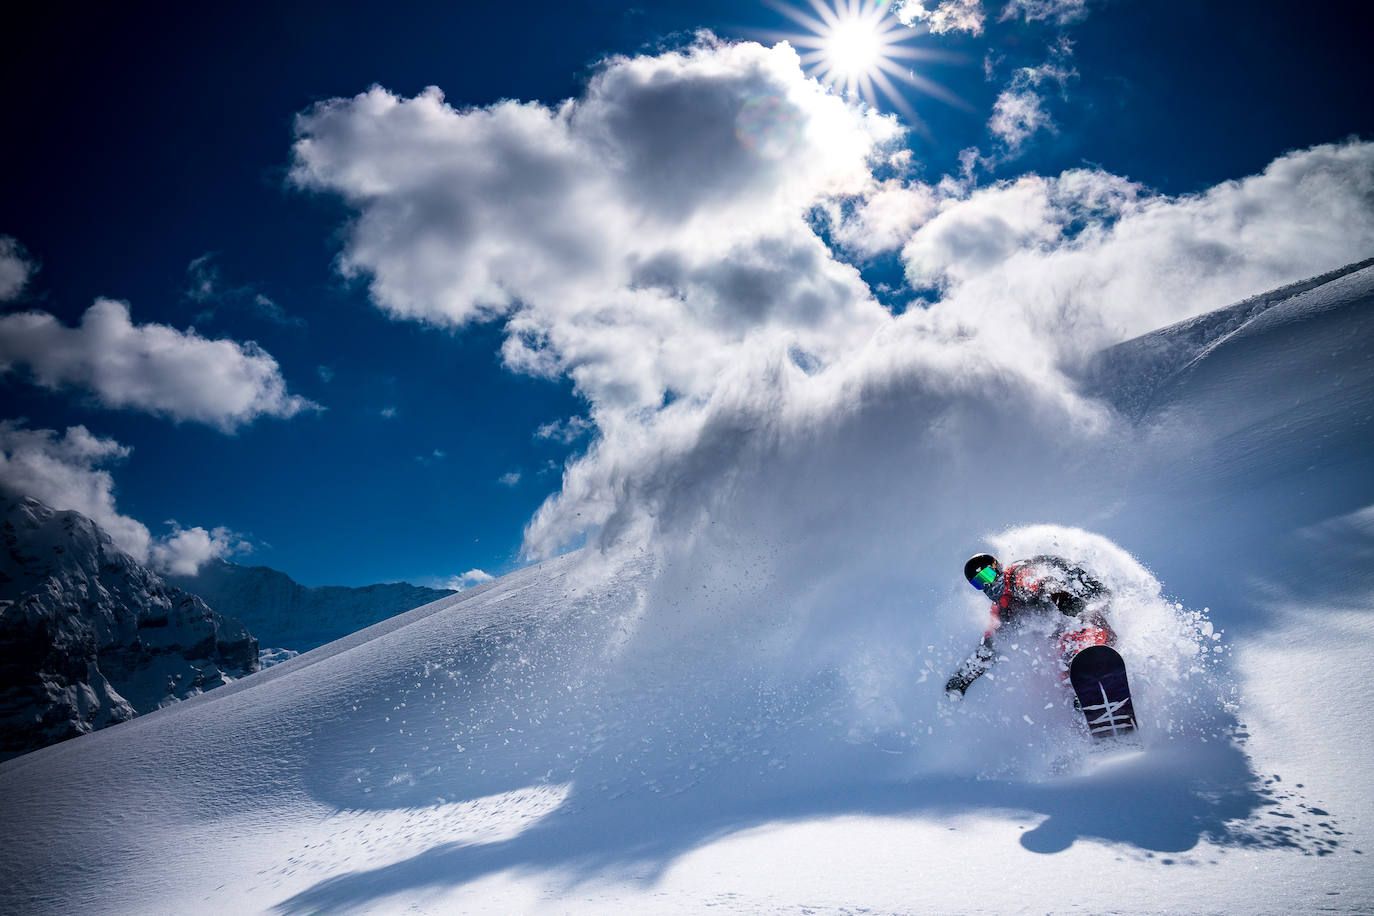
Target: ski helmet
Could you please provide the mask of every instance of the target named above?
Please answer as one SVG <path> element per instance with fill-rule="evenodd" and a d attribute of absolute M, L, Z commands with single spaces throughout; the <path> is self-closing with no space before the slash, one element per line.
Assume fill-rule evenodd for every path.
<path fill-rule="evenodd" d="M 967 581 L 978 590 L 983 591 L 992 584 L 1001 572 L 1002 567 L 998 560 L 992 555 L 984 553 L 973 556 L 965 563 L 964 572 Z"/>

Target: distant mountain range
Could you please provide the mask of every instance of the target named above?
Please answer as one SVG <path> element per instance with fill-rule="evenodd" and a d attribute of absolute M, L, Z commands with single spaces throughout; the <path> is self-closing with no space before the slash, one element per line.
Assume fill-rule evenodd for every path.
<path fill-rule="evenodd" d="M 264 647 L 304 652 L 414 608 L 455 593 L 451 590 L 427 588 L 404 583 L 377 584 L 358 588 L 337 586 L 306 587 L 297 583 L 285 574 L 271 568 L 243 566 L 216 559 L 205 565 L 197 576 L 171 576 L 168 581 L 199 596 L 218 611 L 243 621 Z"/>
<path fill-rule="evenodd" d="M 218 686 L 454 592 L 399 583 L 357 587 L 304 587 L 277 570 L 213 561 L 192 577 L 160 576 L 121 550 L 94 521 L 75 511 L 59 511 L 29 497 L 0 496 L 0 760 L 118 723 Z"/>
<path fill-rule="evenodd" d="M 117 723 L 237 679 L 259 669 L 257 641 L 242 623 L 214 612 L 200 597 L 176 588 L 120 550 L 100 527 L 78 512 L 55 510 L 32 498 L 0 497 L 0 712 L 0 760 Z"/>

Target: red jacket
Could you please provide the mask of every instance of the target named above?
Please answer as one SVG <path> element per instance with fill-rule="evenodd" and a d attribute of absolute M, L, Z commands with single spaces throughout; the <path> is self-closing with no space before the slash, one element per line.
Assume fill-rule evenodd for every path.
<path fill-rule="evenodd" d="M 1100 603 L 1111 596 L 1110 590 L 1099 580 L 1083 569 L 1055 556 L 1041 555 L 1006 566 L 989 589 L 991 622 L 980 644 L 946 684 L 946 690 L 956 690 L 961 694 L 996 661 L 997 654 L 993 644 L 993 633 L 1003 626 L 1016 624 L 1030 614 L 1040 613 L 1064 616 L 1063 627 L 1066 631 L 1090 629 L 1102 632 L 1097 641 L 1110 645 L 1115 643 L 1115 635 L 1102 614 Z M 1071 639 L 1061 643 L 1063 648 L 1069 654 L 1082 646 Z M 1075 618 L 1082 623 L 1074 627 L 1074 621 L 1066 618 Z M 1090 601 L 1099 606 L 1089 608 Z"/>

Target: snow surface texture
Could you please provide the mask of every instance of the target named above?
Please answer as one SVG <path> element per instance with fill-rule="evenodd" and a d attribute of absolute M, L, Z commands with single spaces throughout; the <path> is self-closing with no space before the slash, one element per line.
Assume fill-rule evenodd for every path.
<path fill-rule="evenodd" d="M 1118 348 L 1119 370 L 1083 370 L 1099 400 L 1077 402 L 996 370 L 955 378 L 931 362 L 855 390 L 846 412 L 807 415 L 804 395 L 754 423 L 723 422 L 640 486 L 655 496 L 652 539 L 624 536 L 640 522 L 611 520 L 602 543 L 404 614 L 184 704 L 0 765 L 0 910 L 19 912 L 698 912 L 709 906 L 737 912 L 1368 912 L 1374 908 L 1369 713 L 1374 625 L 1374 267 L 1269 299 L 1242 319 L 1218 312 L 1207 334 L 1182 326 Z M 982 634 L 987 603 L 959 579 L 964 558 L 986 547 L 1008 557 L 1055 552 L 1092 566 L 1116 592 L 1111 610 L 1138 699 L 1140 740 L 1114 749 L 1088 739 L 1031 631 L 957 705 L 944 698 L 943 681 Z M 1135 370 L 1161 342 L 1193 351 L 1149 378 Z"/>

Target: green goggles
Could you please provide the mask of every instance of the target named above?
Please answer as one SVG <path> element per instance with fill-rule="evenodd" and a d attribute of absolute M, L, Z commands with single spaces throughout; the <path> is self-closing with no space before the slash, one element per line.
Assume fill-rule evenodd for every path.
<path fill-rule="evenodd" d="M 978 590 L 983 591 L 995 582 L 997 577 L 997 570 L 991 566 L 986 566 L 976 572 L 970 579 L 970 584 Z"/>

